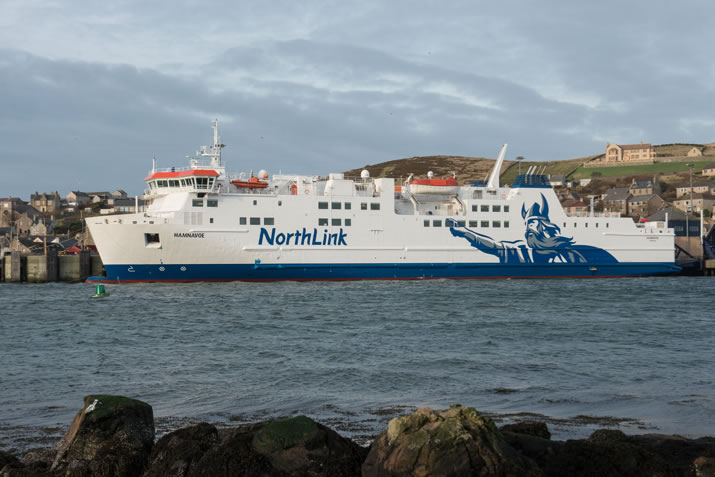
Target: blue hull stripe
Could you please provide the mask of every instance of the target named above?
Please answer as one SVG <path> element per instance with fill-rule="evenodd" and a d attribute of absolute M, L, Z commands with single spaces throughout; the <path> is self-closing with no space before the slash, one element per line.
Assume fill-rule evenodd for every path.
<path fill-rule="evenodd" d="M 281 280 L 340 280 L 385 279 L 493 278 L 580 277 L 637 276 L 673 274 L 681 270 L 672 263 L 632 263 L 596 264 L 581 264 L 482 264 L 468 263 L 376 264 L 248 264 L 150 265 L 105 265 L 107 281 L 227 281 L 235 280 L 256 281 Z"/>

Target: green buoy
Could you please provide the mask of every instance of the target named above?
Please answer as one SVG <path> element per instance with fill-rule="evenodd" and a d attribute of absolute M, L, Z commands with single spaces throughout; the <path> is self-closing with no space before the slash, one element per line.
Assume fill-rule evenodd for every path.
<path fill-rule="evenodd" d="M 93 297 L 91 298 L 98 298 L 102 297 L 109 296 L 109 295 L 108 291 L 107 293 L 103 284 L 98 284 L 96 285 L 95 294 L 91 296 Z"/>

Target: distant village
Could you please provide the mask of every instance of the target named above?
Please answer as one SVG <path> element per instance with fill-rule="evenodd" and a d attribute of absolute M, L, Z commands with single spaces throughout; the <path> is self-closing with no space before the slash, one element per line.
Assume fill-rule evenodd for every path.
<path fill-rule="evenodd" d="M 61 253 L 77 253 L 84 248 L 94 249 L 93 242 L 84 229 L 83 218 L 88 216 L 143 212 L 148 204 L 144 199 L 128 198 L 125 191 L 120 189 L 110 192 L 90 192 L 72 191 L 63 197 L 56 191 L 31 194 L 29 202 L 17 197 L 0 198 L 0 256 L 10 251 L 19 251 L 25 254 L 43 253 L 49 248 Z"/>
<path fill-rule="evenodd" d="M 664 181 L 663 174 L 653 174 L 651 178 L 632 175 L 602 178 L 596 172 L 587 178 L 573 179 L 566 175 L 549 174 L 549 178 L 567 214 L 571 216 L 586 216 L 593 212 L 630 216 L 636 221 L 667 221 L 675 230 L 676 236 L 698 237 L 708 229 L 715 214 L 715 161 L 696 168 L 690 163 L 689 176 L 672 174 Z M 25 254 L 44 253 L 48 247 L 62 253 L 75 253 L 82 249 L 93 248 L 92 240 L 84 230 L 83 218 L 90 216 L 142 212 L 148 205 L 144 199 L 128 198 L 125 191 L 120 189 L 110 192 L 92 192 L 72 191 L 63 197 L 57 192 L 34 192 L 27 201 L 17 197 L 0 198 L 0 256 L 10 251 L 19 251 Z M 586 168 L 648 165 L 665 160 L 650 143 L 629 145 L 607 144 L 605 154 L 593 157 L 579 166 Z M 715 145 L 707 145 L 713 150 L 692 146 L 680 160 L 703 161 L 704 152 L 715 159 Z M 706 230 L 699 229 L 701 215 L 706 225 Z"/>

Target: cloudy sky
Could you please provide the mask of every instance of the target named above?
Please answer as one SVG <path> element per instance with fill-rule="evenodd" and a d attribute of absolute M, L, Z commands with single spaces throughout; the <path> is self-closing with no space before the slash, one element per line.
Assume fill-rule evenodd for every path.
<path fill-rule="evenodd" d="M 507 159 L 521 154 L 530 160 L 568 159 L 603 152 L 606 142 L 715 142 L 715 30 L 712 26 L 715 8 L 711 0 L 651 1 L 510 0 L 490 1 L 362 0 L 358 2 L 319 0 L 284 1 L 140 0 L 0 0 L 0 196 L 16 195 L 27 199 L 33 191 L 108 190 L 123 188 L 133 195 L 141 192 L 154 155 L 160 167 L 184 166 L 187 156 L 211 139 L 210 120 L 219 118 L 227 168 L 232 172 L 262 169 L 320 175 L 404 157 L 437 154 L 495 157 L 502 143 L 510 143 Z"/>

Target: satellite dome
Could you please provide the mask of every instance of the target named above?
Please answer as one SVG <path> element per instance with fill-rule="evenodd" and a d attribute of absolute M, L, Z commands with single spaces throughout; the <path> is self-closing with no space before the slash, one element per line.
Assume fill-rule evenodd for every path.
<path fill-rule="evenodd" d="M 370 175 L 369 171 L 365 169 L 366 170 L 362 170 L 361 174 L 361 178 L 364 179 L 366 179 L 370 177 Z"/>

